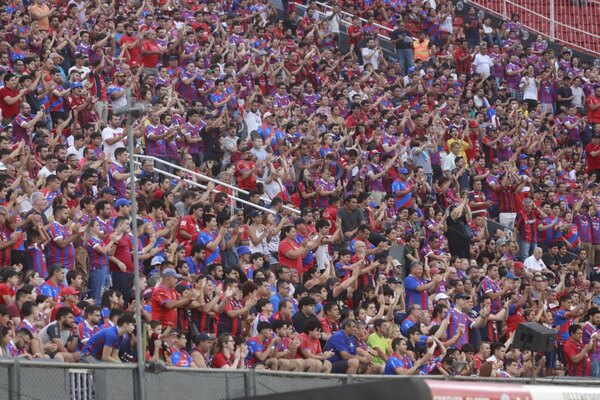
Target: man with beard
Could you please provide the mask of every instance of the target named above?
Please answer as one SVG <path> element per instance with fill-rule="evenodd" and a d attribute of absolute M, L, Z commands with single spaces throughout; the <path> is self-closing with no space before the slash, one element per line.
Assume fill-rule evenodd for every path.
<path fill-rule="evenodd" d="M 22 102 L 20 106 L 20 112 L 13 121 L 12 140 L 15 144 L 25 139 L 25 143 L 29 146 L 31 146 L 31 134 L 37 122 L 42 121 L 45 117 L 45 113 L 41 110 L 34 116 L 31 115 L 31 106 L 26 102 Z"/>
<path fill-rule="evenodd" d="M 56 321 L 52 322 L 42 329 L 39 334 L 41 340 L 44 346 L 50 343 L 56 344 L 56 351 L 45 351 L 52 358 L 66 362 L 78 362 L 80 358 L 80 354 L 77 349 L 78 338 L 71 333 L 74 327 L 74 318 L 73 311 L 68 307 L 63 307 L 56 312 Z M 78 330 L 74 330 L 77 335 Z"/>

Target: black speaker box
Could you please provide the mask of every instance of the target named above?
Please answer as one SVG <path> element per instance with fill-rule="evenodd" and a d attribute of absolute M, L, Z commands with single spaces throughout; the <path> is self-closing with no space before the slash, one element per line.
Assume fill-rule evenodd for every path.
<path fill-rule="evenodd" d="M 549 352 L 555 350 L 555 344 L 557 337 L 557 332 L 544 326 L 541 324 L 534 322 L 529 322 L 527 323 L 521 323 L 517 328 L 514 340 L 512 346 L 518 349 L 537 352 Z"/>

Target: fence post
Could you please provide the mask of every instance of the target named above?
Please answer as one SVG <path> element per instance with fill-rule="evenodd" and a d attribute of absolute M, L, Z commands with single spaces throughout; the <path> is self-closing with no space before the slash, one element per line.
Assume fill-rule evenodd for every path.
<path fill-rule="evenodd" d="M 502 5 L 502 15 L 505 20 L 508 18 L 507 15 L 507 0 L 503 0 Z"/>
<path fill-rule="evenodd" d="M 549 4 L 550 8 L 550 12 L 549 17 L 550 21 L 550 27 L 549 31 L 550 35 L 550 40 L 553 41 L 555 40 L 555 8 L 554 10 L 555 4 L 555 0 L 550 0 Z"/>
<path fill-rule="evenodd" d="M 8 389 L 9 393 L 9 400 L 20 400 L 20 376 L 21 368 L 19 358 L 14 358 L 9 368 L 9 385 Z"/>
<path fill-rule="evenodd" d="M 245 374 L 245 389 L 246 397 L 251 397 L 256 396 L 256 374 L 254 369 L 249 369 Z"/>

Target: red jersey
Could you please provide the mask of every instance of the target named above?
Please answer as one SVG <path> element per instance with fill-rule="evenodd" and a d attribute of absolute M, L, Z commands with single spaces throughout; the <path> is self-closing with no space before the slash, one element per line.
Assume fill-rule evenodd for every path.
<path fill-rule="evenodd" d="M 242 178 L 242 174 L 245 172 L 253 169 L 256 164 L 252 161 L 241 160 L 237 162 L 235 173 L 239 189 L 250 190 L 256 190 L 256 174 L 250 174 L 247 178 Z"/>
<path fill-rule="evenodd" d="M 152 318 L 154 320 L 160 321 L 164 327 L 170 325 L 176 328 L 177 324 L 177 308 L 167 309 L 164 305 L 169 302 L 180 299 L 180 295 L 176 290 L 167 288 L 161 285 L 160 284 L 153 292 L 151 300 Z"/>

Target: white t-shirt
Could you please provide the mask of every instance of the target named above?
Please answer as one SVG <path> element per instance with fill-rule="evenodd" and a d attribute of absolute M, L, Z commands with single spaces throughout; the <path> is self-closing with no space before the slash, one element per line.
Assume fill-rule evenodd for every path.
<path fill-rule="evenodd" d="M 67 155 L 76 154 L 79 160 L 83 159 L 84 147 L 77 149 L 73 146 L 70 146 L 67 150 Z"/>
<path fill-rule="evenodd" d="M 114 156 L 114 153 L 116 149 L 125 147 L 125 138 L 122 140 L 110 145 L 106 141 L 107 139 L 111 139 L 116 137 L 123 132 L 123 128 L 118 128 L 114 129 L 108 126 L 102 130 L 102 138 L 103 142 L 104 152 L 109 155 L 111 162 L 115 162 L 116 160 Z"/>
<path fill-rule="evenodd" d="M 585 100 L 585 95 L 583 91 L 582 87 L 578 87 L 572 86 L 571 88 L 573 96 L 572 102 L 572 105 L 578 108 L 583 108 L 583 104 Z"/>
<path fill-rule="evenodd" d="M 490 71 L 493 66 L 493 62 L 489 55 L 477 54 L 474 59 L 473 64 L 477 73 L 483 74 L 486 78 L 490 76 Z"/>
<path fill-rule="evenodd" d="M 538 101 L 538 88 L 536 83 L 535 78 L 529 77 L 523 77 L 521 80 L 521 87 L 523 91 L 523 100 L 533 100 Z"/>
<path fill-rule="evenodd" d="M 340 18 L 339 15 L 335 15 L 332 19 L 328 21 L 329 30 L 334 33 L 339 34 L 340 30 L 339 25 Z M 333 11 L 330 11 L 325 14 L 326 18 L 330 18 L 332 14 L 333 16 Z"/>
<path fill-rule="evenodd" d="M 379 63 L 379 54 L 378 50 L 366 47 L 362 49 L 363 65 L 370 63 L 376 71 L 377 69 L 378 71 Z"/>
<path fill-rule="evenodd" d="M 248 130 L 248 132 L 257 131 L 260 126 L 262 125 L 262 121 L 261 116 L 258 112 L 256 114 L 248 110 L 244 112 L 244 120 L 247 126 Z"/>
<path fill-rule="evenodd" d="M 541 257 L 539 261 L 535 259 L 536 258 L 532 255 L 525 259 L 524 264 L 525 270 L 533 272 L 540 271 L 547 269 Z"/>

